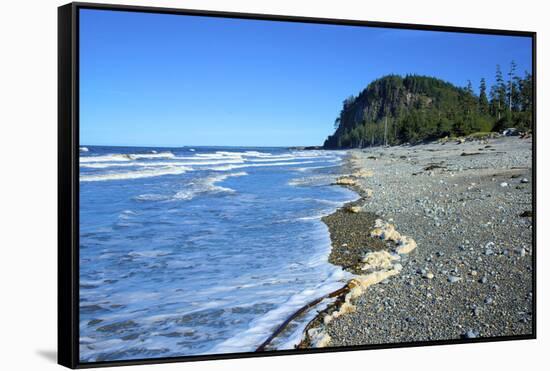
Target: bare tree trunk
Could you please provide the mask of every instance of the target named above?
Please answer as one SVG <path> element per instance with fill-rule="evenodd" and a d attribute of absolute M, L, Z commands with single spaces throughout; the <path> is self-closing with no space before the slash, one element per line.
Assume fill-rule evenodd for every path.
<path fill-rule="evenodd" d="M 384 136 L 384 145 L 387 146 L 387 115 L 385 118 Z"/>
<path fill-rule="evenodd" d="M 509 82 L 510 90 L 510 96 L 508 110 L 510 112 L 512 112 L 512 95 L 513 93 L 512 88 L 513 90 L 512 81 L 512 76 L 510 76 L 510 84 Z"/>

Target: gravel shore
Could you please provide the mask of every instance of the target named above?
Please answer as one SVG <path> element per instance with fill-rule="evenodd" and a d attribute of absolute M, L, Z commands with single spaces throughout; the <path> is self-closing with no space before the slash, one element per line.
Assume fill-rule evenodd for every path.
<path fill-rule="evenodd" d="M 411 253 L 399 255 L 398 273 L 370 286 L 352 300 L 353 309 L 328 321 L 325 317 L 340 308 L 343 298 L 317 316 L 308 326 L 300 347 L 378 344 L 533 334 L 532 268 L 532 140 L 515 137 L 501 137 L 482 141 L 434 143 L 421 145 L 352 150 L 345 175 L 364 173 L 338 183 L 355 189 L 363 198 L 322 219 L 329 227 L 333 248 L 328 261 L 358 275 L 362 274 L 365 254 L 376 251 L 395 251 L 395 243 L 371 236 L 376 218 L 391 223 L 399 233 L 413 238 L 418 246 Z M 307 332 L 322 325 L 325 337 L 321 343 L 312 342 Z"/>

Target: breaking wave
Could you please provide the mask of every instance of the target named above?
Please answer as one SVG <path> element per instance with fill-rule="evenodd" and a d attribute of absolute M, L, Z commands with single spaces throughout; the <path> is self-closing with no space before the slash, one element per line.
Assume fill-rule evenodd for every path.
<path fill-rule="evenodd" d="M 182 174 L 193 169 L 186 167 L 164 167 L 162 168 L 148 168 L 134 171 L 122 172 L 113 172 L 101 174 L 87 175 L 80 175 L 80 181 L 83 182 L 102 181 L 117 180 L 134 179 L 147 178 L 168 175 L 175 175 Z"/>
<path fill-rule="evenodd" d="M 186 189 L 180 191 L 175 194 L 173 198 L 176 200 L 188 200 L 192 199 L 196 196 L 203 193 L 231 193 L 235 192 L 233 189 L 216 185 L 216 183 L 222 182 L 230 177 L 237 177 L 249 175 L 245 172 L 237 172 L 235 173 L 230 173 L 226 174 L 209 176 L 201 179 L 198 179 L 188 184 Z"/>

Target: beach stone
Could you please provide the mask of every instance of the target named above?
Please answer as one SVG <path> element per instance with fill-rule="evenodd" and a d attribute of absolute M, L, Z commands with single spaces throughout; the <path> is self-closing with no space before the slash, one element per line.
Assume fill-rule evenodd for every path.
<path fill-rule="evenodd" d="M 521 181 L 521 183 L 529 183 L 529 180 L 526 178 L 522 178 Z"/>
<path fill-rule="evenodd" d="M 346 346 L 357 344 L 383 343 L 389 340 L 399 342 L 449 339 L 458 337 L 472 339 L 476 338 L 529 333 L 532 329 L 532 296 L 527 295 L 532 291 L 531 280 L 532 266 L 530 256 L 532 219 L 530 186 L 521 182 L 522 177 L 531 178 L 531 144 L 515 138 L 496 138 L 490 142 L 498 153 L 483 149 L 483 156 L 459 156 L 463 152 L 471 154 L 481 151 L 477 143 L 467 141 L 457 148 L 442 146 L 436 149 L 423 144 L 415 146 L 396 146 L 387 151 L 375 148 L 362 149 L 360 165 L 343 168 L 342 177 L 368 164 L 377 176 L 363 179 L 353 177 L 360 192 L 363 213 L 353 214 L 343 208 L 341 215 L 350 220 L 360 219 L 378 210 L 376 217 L 398 226 L 397 230 L 415 239 L 419 246 L 409 257 L 401 273 L 390 280 L 388 284 L 375 286 L 352 301 L 357 309 L 353 314 L 330 323 L 327 328 L 332 338 L 331 346 Z M 366 252 L 375 251 L 363 237 L 370 238 L 370 223 L 358 231 L 348 228 L 348 221 L 339 226 L 360 243 L 350 243 L 350 249 L 344 249 L 339 253 L 355 252 L 362 257 Z M 395 249 L 396 241 L 371 238 L 376 247 L 390 252 Z M 436 170 L 431 176 L 418 170 L 444 159 L 447 170 Z M 365 198 L 365 186 L 374 188 L 376 200 Z M 351 271 L 356 260 L 349 258 L 349 268 L 344 269 Z M 378 161 L 366 160 L 375 153 Z M 335 240 L 334 246 L 342 246 L 340 240 Z M 386 301 L 388 297 L 394 298 L 390 306 Z M 383 151 L 388 154 L 380 157 L 377 151 Z M 502 290 L 495 288 L 495 282 L 499 284 Z M 501 189 L 501 182 L 508 184 Z M 523 248 L 526 257 L 521 258 Z M 403 177 L 406 181 L 396 182 Z"/>
<path fill-rule="evenodd" d="M 348 209 L 349 212 L 354 213 L 358 213 L 362 211 L 362 208 L 359 206 L 350 206 Z"/>
<path fill-rule="evenodd" d="M 343 185 L 352 186 L 356 185 L 356 181 L 354 179 L 347 177 L 343 176 L 345 177 L 340 177 L 336 180 L 336 184 L 339 185 Z"/>
<path fill-rule="evenodd" d="M 508 183 L 507 182 L 503 182 L 499 184 L 501 185 L 499 186 L 504 187 L 508 187 Z"/>
<path fill-rule="evenodd" d="M 448 279 L 448 282 L 453 283 L 455 283 L 461 280 L 461 277 L 449 275 L 447 279 Z"/>

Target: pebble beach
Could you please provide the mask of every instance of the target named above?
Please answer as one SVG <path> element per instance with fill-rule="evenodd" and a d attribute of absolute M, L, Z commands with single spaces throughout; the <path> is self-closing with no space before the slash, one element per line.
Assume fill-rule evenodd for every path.
<path fill-rule="evenodd" d="M 306 328 L 300 348 L 380 344 L 533 335 L 533 259 L 532 138 L 499 137 L 479 140 L 447 140 L 414 146 L 382 147 L 350 151 L 350 155 L 337 184 L 353 189 L 362 197 L 322 219 L 330 230 L 332 245 L 329 261 L 358 277 L 350 286 L 351 290 L 317 315 Z"/>

